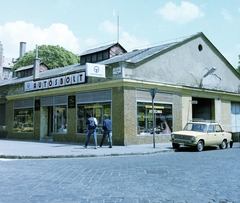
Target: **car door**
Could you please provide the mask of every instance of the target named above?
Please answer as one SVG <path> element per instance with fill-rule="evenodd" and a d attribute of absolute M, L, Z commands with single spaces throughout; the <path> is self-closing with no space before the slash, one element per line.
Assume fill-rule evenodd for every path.
<path fill-rule="evenodd" d="M 223 137 L 223 131 L 220 125 L 216 125 L 214 126 L 215 128 L 216 140 L 216 144 L 219 145 L 221 144 Z"/>
<path fill-rule="evenodd" d="M 205 142 L 205 146 L 215 145 L 213 144 L 215 143 L 217 138 L 216 138 L 217 136 L 215 132 L 215 130 L 214 125 L 210 124 L 208 127 L 208 129 L 207 134 L 208 132 L 207 138 Z"/>

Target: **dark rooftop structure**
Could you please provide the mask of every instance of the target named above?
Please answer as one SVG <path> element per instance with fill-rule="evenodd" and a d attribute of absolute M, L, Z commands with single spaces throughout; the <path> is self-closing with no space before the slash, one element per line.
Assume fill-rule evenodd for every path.
<path fill-rule="evenodd" d="M 81 59 L 81 65 L 83 65 L 87 63 L 87 62 L 91 63 L 95 63 L 100 62 L 104 60 L 106 60 L 115 56 L 120 55 L 127 52 L 119 43 L 115 43 L 108 45 L 92 49 L 88 50 L 84 52 L 80 55 Z"/>

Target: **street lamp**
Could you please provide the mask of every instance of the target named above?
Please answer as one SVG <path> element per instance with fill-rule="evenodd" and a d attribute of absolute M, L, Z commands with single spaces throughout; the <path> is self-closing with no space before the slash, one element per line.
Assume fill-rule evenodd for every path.
<path fill-rule="evenodd" d="M 216 71 L 217 68 L 215 67 L 213 67 L 205 73 L 201 79 L 199 87 L 202 88 L 203 84 L 202 85 L 203 79 L 204 78 Z"/>

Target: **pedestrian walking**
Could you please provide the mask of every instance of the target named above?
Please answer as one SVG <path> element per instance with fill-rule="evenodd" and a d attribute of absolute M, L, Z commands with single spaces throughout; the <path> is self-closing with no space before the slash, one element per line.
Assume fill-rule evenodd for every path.
<path fill-rule="evenodd" d="M 94 139 L 94 143 L 95 147 L 93 148 L 97 149 L 97 138 L 96 131 L 97 123 L 96 118 L 93 117 L 92 114 L 89 114 L 88 117 L 86 124 L 87 128 L 88 128 L 88 132 L 85 143 L 84 147 L 87 148 L 89 140 L 92 134 L 93 134 Z"/>
<path fill-rule="evenodd" d="M 103 131 L 103 135 L 100 145 L 101 148 L 105 139 L 106 135 L 108 135 L 109 144 L 109 148 L 112 148 L 112 122 L 109 118 L 107 114 L 104 114 L 103 118 L 104 118 L 103 124 L 102 126 L 104 133 Z"/>

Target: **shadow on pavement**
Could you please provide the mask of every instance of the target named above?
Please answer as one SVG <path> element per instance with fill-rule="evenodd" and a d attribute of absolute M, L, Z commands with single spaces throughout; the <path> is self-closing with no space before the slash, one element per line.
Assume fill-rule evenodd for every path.
<path fill-rule="evenodd" d="M 179 149 L 175 149 L 175 152 L 198 152 L 196 148 L 194 147 L 180 147 Z M 209 147 L 204 147 L 203 151 L 208 151 L 220 149 L 216 146 L 211 146 Z"/>

